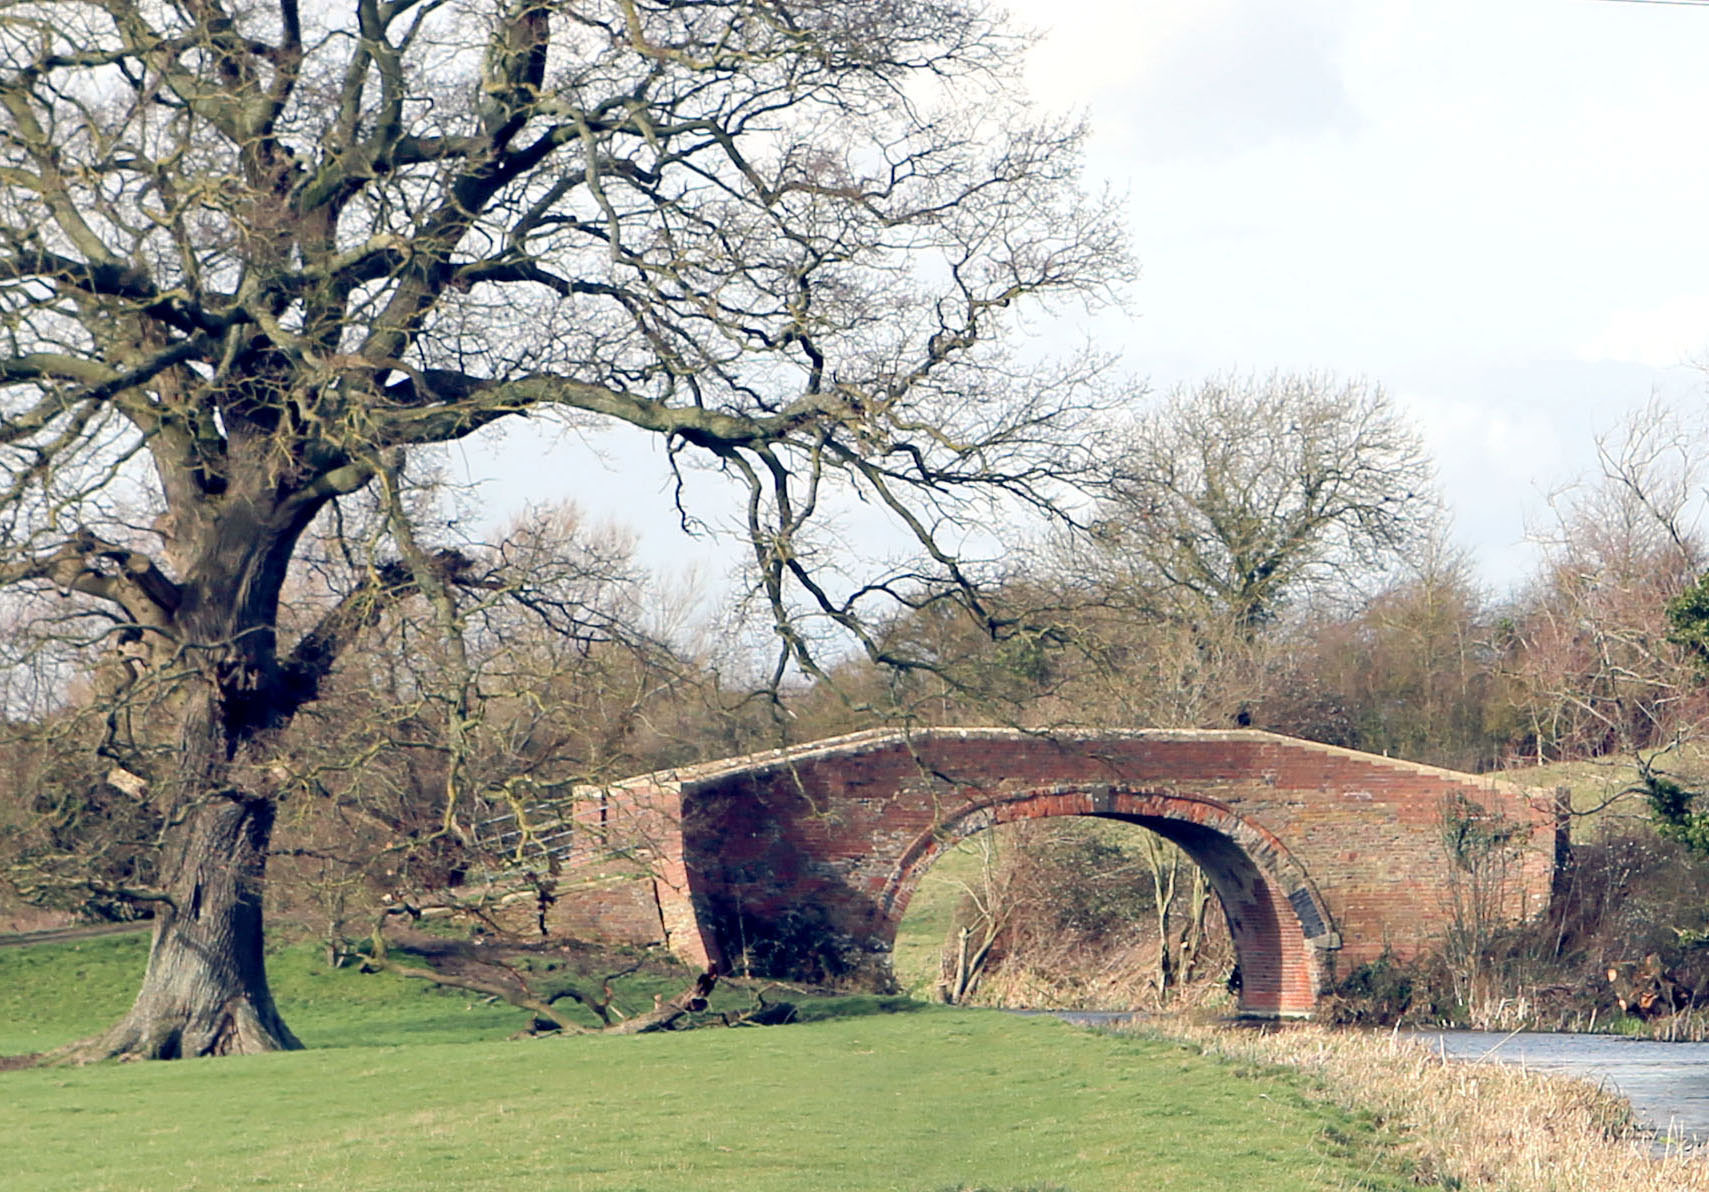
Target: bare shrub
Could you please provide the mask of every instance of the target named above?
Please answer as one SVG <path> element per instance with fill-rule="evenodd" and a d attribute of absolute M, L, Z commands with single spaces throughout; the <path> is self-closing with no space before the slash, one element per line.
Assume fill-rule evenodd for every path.
<path fill-rule="evenodd" d="M 1234 953 L 1219 904 L 1200 870 L 1177 849 L 1149 832 L 1103 822 L 1072 819 L 1010 826 L 1001 834 L 989 832 L 979 887 L 966 892 L 945 955 L 944 987 L 961 998 L 986 1004 L 1091 1009 L 1127 1009 L 1184 999 L 1195 1003 L 1225 995 Z"/>

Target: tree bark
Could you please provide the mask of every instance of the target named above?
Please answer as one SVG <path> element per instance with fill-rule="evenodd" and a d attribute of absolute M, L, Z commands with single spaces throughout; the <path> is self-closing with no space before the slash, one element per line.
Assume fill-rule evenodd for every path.
<path fill-rule="evenodd" d="M 661 999 L 652 1011 L 607 1027 L 601 1033 L 616 1035 L 648 1033 L 672 1029 L 678 1021 L 689 1014 L 704 1011 L 719 975 L 715 964 L 701 973 L 692 987 L 667 1001 Z"/>
<path fill-rule="evenodd" d="M 255 789 L 267 743 L 295 712 L 275 655 L 277 601 L 296 524 L 281 526 L 234 501 L 220 530 L 196 537 L 173 613 L 174 642 L 160 641 L 154 665 L 164 670 L 191 664 L 156 711 L 177 721 L 170 775 L 158 793 L 164 821 L 153 937 L 146 971 L 138 994 L 125 1018 L 104 1034 L 66 1048 L 62 1058 L 76 1063 L 112 1058 L 165 1059 L 297 1049 L 302 1046 L 277 1012 L 264 967 L 263 890 L 276 806 L 270 793 Z"/>
<path fill-rule="evenodd" d="M 147 970 L 135 1002 L 124 1019 L 105 1034 L 70 1046 L 54 1057 L 67 1063 L 115 1058 L 164 1059 L 296 1049 L 302 1046 L 277 1013 L 266 976 L 263 945 L 262 882 L 275 809 L 269 800 L 231 791 L 203 796 L 169 832 L 162 878 L 168 900 L 158 904 Z"/>
<path fill-rule="evenodd" d="M 189 663 L 188 672 L 169 678 L 173 690 L 153 707 L 160 719 L 177 721 L 170 776 L 159 789 L 160 810 L 168 826 L 162 834 L 154 931 L 148 964 L 138 995 L 124 1019 L 105 1034 L 65 1047 L 55 1058 L 69 1063 L 117 1058 L 164 1059 L 299 1049 L 302 1045 L 279 1016 L 264 969 L 263 897 L 267 856 L 277 808 L 266 774 L 269 749 L 336 655 L 337 641 L 321 634 L 307 681 L 281 665 L 276 652 L 277 605 L 292 544 L 312 509 L 284 519 L 257 497 L 245 509 L 231 498 L 220 526 L 197 535 L 182 525 L 186 576 L 175 597 L 170 636 L 156 642 L 153 666 L 168 673 Z M 404 590 L 394 578 L 381 596 L 392 599 Z"/>

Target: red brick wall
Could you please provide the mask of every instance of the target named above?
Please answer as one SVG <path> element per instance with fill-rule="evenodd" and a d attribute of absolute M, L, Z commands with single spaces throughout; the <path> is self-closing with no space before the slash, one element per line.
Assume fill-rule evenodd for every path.
<path fill-rule="evenodd" d="M 1455 874 L 1443 842 L 1443 806 L 1476 807 L 1517 827 L 1521 850 L 1502 893 L 1506 914 L 1517 919 L 1544 909 L 1555 867 L 1553 799 L 1487 780 L 1256 732 L 1148 732 L 1039 736 L 1006 729 L 941 729 L 912 734 L 872 733 L 640 779 L 605 792 L 608 843 L 655 874 L 650 925 L 617 938 L 664 938 L 684 958 L 820 979 L 885 980 L 890 943 L 916 881 L 940 848 L 994 823 L 1054 815 L 1099 815 L 1138 823 L 1174 840 L 1199 861 L 1222 895 L 1241 960 L 1243 1009 L 1256 1014 L 1309 1014 L 1321 988 L 1387 950 L 1403 957 L 1434 944 L 1448 927 Z M 637 906 L 635 882 L 622 897 Z"/>

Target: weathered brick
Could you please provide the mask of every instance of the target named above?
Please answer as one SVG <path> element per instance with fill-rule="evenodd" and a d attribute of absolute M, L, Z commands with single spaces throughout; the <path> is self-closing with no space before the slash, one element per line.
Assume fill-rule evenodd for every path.
<path fill-rule="evenodd" d="M 1512 919 L 1544 909 L 1555 868 L 1557 814 L 1552 797 L 1481 778 L 1252 731 L 1154 731 L 1036 735 L 1015 730 L 984 728 L 868 733 L 630 780 L 596 793 L 608 853 L 588 856 L 569 876 L 620 855 L 652 880 L 608 883 L 562 899 L 550 926 L 637 942 L 663 938 L 685 960 L 786 971 L 792 963 L 824 970 L 833 944 L 850 975 L 883 980 L 894 932 L 919 877 L 944 846 L 994 823 L 1086 813 L 1140 824 L 1178 843 L 1204 868 L 1223 899 L 1243 970 L 1242 1008 L 1253 1014 L 1306 1015 L 1335 976 L 1388 951 L 1405 957 L 1437 942 L 1452 922 L 1455 875 L 1442 834 L 1444 806 L 1471 806 L 1515 829 L 1518 848 L 1500 895 Z"/>

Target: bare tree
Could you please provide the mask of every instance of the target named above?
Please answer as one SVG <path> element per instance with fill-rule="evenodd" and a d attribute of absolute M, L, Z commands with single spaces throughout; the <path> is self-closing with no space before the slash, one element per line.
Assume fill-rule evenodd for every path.
<path fill-rule="evenodd" d="M 987 832 L 978 834 L 962 845 L 977 858 L 977 869 L 969 879 L 951 881 L 962 897 L 940 963 L 939 995 L 946 1003 L 957 1004 L 965 1002 L 977 985 L 1014 909 L 1010 888 L 1014 867 L 1001 863 L 998 852 L 999 834 Z"/>
<path fill-rule="evenodd" d="M 1290 601 L 1325 591 L 1383 565 L 1421 537 L 1438 515 L 1429 465 L 1417 437 L 1381 389 L 1362 381 L 1338 381 L 1323 376 L 1274 374 L 1263 379 L 1233 378 L 1177 390 L 1134 428 L 1120 466 L 1118 493 L 1105 512 L 1103 541 L 1110 569 L 1163 613 L 1189 618 L 1217 612 L 1249 633 L 1276 617 Z"/>
<path fill-rule="evenodd" d="M 1209 914 L 1214 902 L 1221 907 L 1207 876 L 1180 848 L 1153 833 L 1147 831 L 1138 838 L 1138 849 L 1150 874 L 1157 940 L 1156 966 L 1153 982 L 1157 1004 L 1165 1004 L 1175 989 L 1194 980 L 1207 934 Z"/>
<path fill-rule="evenodd" d="M 98 747 L 146 788 L 164 824 L 150 965 L 130 1014 L 78 1054 L 162 1057 L 294 1047 L 263 972 L 261 893 L 282 775 L 272 763 L 284 728 L 317 697 L 346 645 L 391 604 L 418 596 L 455 613 L 445 593 L 470 578 L 466 560 L 413 537 L 400 491 L 408 452 L 539 411 L 629 425 L 660 436 L 675 461 L 702 458 L 743 488 L 756 577 L 781 642 L 777 666 L 813 666 L 804 614 L 838 626 L 880 654 L 865 617 L 892 577 L 842 584 L 816 565 L 810 527 L 839 483 L 896 516 L 926 560 L 907 582 L 944 587 L 983 610 L 956 540 L 1000 503 L 1051 510 L 1056 482 L 1083 458 L 1072 388 L 1083 366 L 1025 375 L 998 350 L 1017 303 L 1099 295 L 1125 268 L 1108 213 L 1074 189 L 1078 130 L 1029 122 L 1008 86 L 1016 41 L 978 7 L 949 0 L 796 4 L 786 0 L 359 0 L 229 6 L 219 0 L 23 0 L 0 7 L 0 335 L 0 580 L 90 601 L 93 634 L 123 652 L 113 699 L 126 710 Z M 343 499 L 375 486 L 397 557 L 380 561 L 298 635 L 282 631 L 280 604 L 304 532 Z"/>
<path fill-rule="evenodd" d="M 1544 555 L 1539 575 L 1517 602 L 1507 622 L 1502 664 L 1509 697 L 1527 738 L 1527 752 L 1538 760 L 1627 755 L 1667 747 L 1700 723 L 1704 706 L 1686 646 L 1670 638 L 1668 604 L 1690 586 L 1703 567 L 1704 547 L 1696 522 L 1704 463 L 1699 434 L 1653 403 L 1598 440 L 1599 474 L 1589 483 L 1561 494 L 1552 502 L 1553 523 L 1540 533 Z"/>
<path fill-rule="evenodd" d="M 1489 769 L 1499 760 L 1504 722 L 1495 714 L 1496 670 L 1489 605 L 1466 555 L 1436 539 L 1425 542 L 1389 583 L 1350 616 L 1322 615 L 1307 622 L 1302 664 L 1306 672 L 1297 688 L 1329 690 L 1344 714 L 1347 737 L 1341 742 L 1361 749 L 1464 770 Z"/>
<path fill-rule="evenodd" d="M 495 548 L 465 547 L 470 574 L 479 579 L 391 609 L 344 655 L 316 703 L 305 708 L 279 743 L 272 763 L 290 800 L 278 843 L 295 890 L 274 890 L 274 905 L 317 910 L 333 947 L 341 944 L 348 919 L 366 925 L 382 891 L 422 903 L 478 863 L 497 864 L 501 852 L 480 825 L 508 811 L 526 829 L 520 808 L 564 796 L 579 783 L 612 781 L 630 774 L 702 758 L 691 735 L 664 740 L 651 721 L 678 700 L 694 697 L 701 680 L 697 665 L 649 632 L 641 598 L 646 576 L 633 566 L 623 537 L 582 526 L 573 510 L 561 509 L 514 525 Z M 526 851 L 538 867 L 537 840 L 516 840 L 511 851 Z"/>
<path fill-rule="evenodd" d="M 1307 617 L 1342 616 L 1376 573 L 1428 538 L 1438 513 L 1421 444 L 1379 389 L 1365 383 L 1278 374 L 1263 378 L 1232 378 L 1179 389 L 1129 427 L 1112 459 L 1112 490 L 1099 505 L 1093 535 L 1064 536 L 1040 570 L 1049 599 L 1032 599 L 1049 685 L 1027 703 L 1032 723 L 1124 723 L 1188 727 L 1250 724 L 1342 740 L 1332 709 L 1317 708 L 1301 685 Z"/>

